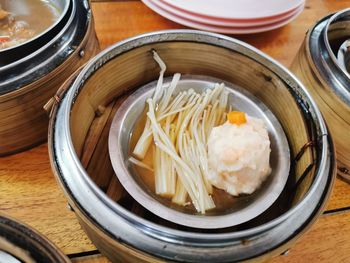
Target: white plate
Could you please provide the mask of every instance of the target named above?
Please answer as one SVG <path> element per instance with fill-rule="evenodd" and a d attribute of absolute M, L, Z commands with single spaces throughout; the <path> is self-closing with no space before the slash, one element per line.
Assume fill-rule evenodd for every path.
<path fill-rule="evenodd" d="M 178 9 L 172 6 L 167 4 L 164 0 L 149 0 L 159 7 L 165 11 L 176 16 L 195 22 L 211 25 L 217 26 L 232 27 L 246 27 L 261 26 L 265 26 L 273 23 L 277 23 L 282 21 L 294 15 L 299 12 L 303 5 L 303 3 L 294 9 L 282 15 L 264 19 L 253 20 L 227 19 L 207 17 L 194 14 Z"/>
<path fill-rule="evenodd" d="M 215 26 L 202 23 L 194 21 L 174 15 L 161 8 L 155 4 L 150 0 L 142 0 L 144 4 L 145 4 L 154 11 L 168 19 L 180 24 L 190 27 L 206 31 L 230 34 L 246 34 L 263 32 L 275 29 L 287 24 L 297 17 L 303 10 L 304 6 L 303 4 L 298 11 L 291 17 L 282 20 L 282 21 L 263 26 L 245 27 L 231 27 Z"/>
<path fill-rule="evenodd" d="M 204 16 L 234 19 L 253 19 L 270 17 L 282 14 L 294 9 L 303 3 L 304 0 L 214 0 L 163 0 L 168 4 L 185 11 Z"/>

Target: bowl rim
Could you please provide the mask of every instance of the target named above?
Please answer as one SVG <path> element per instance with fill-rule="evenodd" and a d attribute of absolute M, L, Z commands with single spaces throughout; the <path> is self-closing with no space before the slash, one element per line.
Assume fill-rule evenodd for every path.
<path fill-rule="evenodd" d="M 169 230 L 172 236 L 180 236 L 182 244 L 187 241 L 198 241 L 198 239 L 202 239 L 219 242 L 225 240 L 239 239 L 255 235 L 267 231 L 280 224 L 287 219 L 307 203 L 308 200 L 316 190 L 324 175 L 325 176 L 323 172 L 326 168 L 329 146 L 328 137 L 329 135 L 321 114 L 309 93 L 300 81 L 287 69 L 282 65 L 259 50 L 250 45 L 236 39 L 219 34 L 193 30 L 181 29 L 183 30 L 166 30 L 153 32 L 144 34 L 124 40 L 113 45 L 106 49 L 89 61 L 77 77 L 67 93 L 64 102 L 59 105 L 61 108 L 64 104 L 63 113 L 63 121 L 62 126 L 60 126 L 63 138 L 66 142 L 65 155 L 69 154 L 71 159 L 71 163 L 75 165 L 75 169 L 79 174 L 79 182 L 87 185 L 90 191 L 109 209 L 114 213 L 136 226 L 138 230 L 149 236 L 162 240 L 169 241 Z M 264 65 L 269 64 L 268 68 L 273 71 L 290 86 L 297 90 L 300 97 L 307 97 L 310 113 L 318 122 L 318 129 L 323 136 L 319 140 L 321 146 L 320 161 L 313 183 L 301 201 L 289 210 L 280 216 L 262 225 L 248 229 L 229 233 L 198 233 L 182 231 L 159 225 L 139 217 L 114 202 L 93 182 L 80 162 L 73 145 L 70 130 L 70 114 L 72 105 L 85 81 L 97 70 L 116 56 L 138 47 L 158 42 L 167 42 L 169 41 L 188 41 L 214 45 L 234 51 L 238 47 L 244 50 L 243 54 Z M 94 214 L 91 210 L 88 214 L 91 216 L 98 216 L 98 213 Z M 104 230 L 104 226 L 99 226 Z M 69 193 L 74 196 L 73 192 Z M 97 222 L 96 218 L 92 219 Z"/>
<path fill-rule="evenodd" d="M 270 207 L 277 199 L 285 187 L 290 171 L 290 151 L 288 141 L 281 125 L 278 120 L 265 104 L 262 103 L 259 99 L 249 92 L 238 86 L 223 80 L 211 77 L 201 75 L 183 74 L 177 86 L 182 90 L 181 86 L 190 82 L 209 84 L 220 83 L 224 83 L 230 97 L 238 98 L 251 106 L 254 104 L 255 114 L 260 113 L 260 118 L 264 118 L 270 131 L 270 137 L 277 147 L 275 153 L 279 158 L 278 164 L 275 171 L 274 176 L 270 175 L 264 180 L 269 182 L 260 198 L 254 199 L 246 206 L 233 212 L 215 215 L 188 214 L 169 207 L 157 200 L 142 187 L 137 181 L 128 168 L 123 151 L 122 146 L 123 139 L 122 134 L 125 129 L 124 123 L 131 111 L 147 96 L 151 97 L 157 84 L 157 80 L 152 81 L 138 88 L 132 92 L 120 106 L 113 117 L 109 134 L 108 142 L 109 156 L 116 175 L 120 182 L 128 193 L 140 204 L 154 214 L 171 222 L 194 228 L 210 229 L 214 229 L 230 227 L 244 223 L 258 216 Z M 167 86 L 171 83 L 172 76 L 163 78 L 163 86 Z"/>

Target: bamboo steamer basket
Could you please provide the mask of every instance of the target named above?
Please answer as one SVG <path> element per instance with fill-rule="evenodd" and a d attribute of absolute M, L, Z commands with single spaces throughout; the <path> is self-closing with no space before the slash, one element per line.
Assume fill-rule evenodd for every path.
<path fill-rule="evenodd" d="M 339 48 L 342 43 L 350 38 L 350 9 L 347 9 L 321 19 L 314 27 L 310 29 L 297 55 L 292 64 L 291 69 L 305 85 L 308 89 L 318 105 L 326 121 L 332 135 L 336 148 L 337 158 L 338 174 L 350 182 L 350 138 L 349 134 L 350 126 L 350 75 L 341 68 L 337 60 L 336 55 Z"/>
<path fill-rule="evenodd" d="M 289 248 L 301 234 L 307 230 L 320 214 L 329 195 L 335 172 L 333 145 L 323 120 L 313 100 L 299 81 L 282 66 L 251 46 L 237 40 L 217 34 L 188 30 L 176 30 L 150 33 L 120 42 L 104 51 L 93 59 L 78 73 L 65 83 L 56 95 L 61 100 L 52 107 L 49 131 L 49 150 L 52 169 L 83 228 L 99 250 L 114 262 L 157 262 L 170 261 L 193 262 L 227 262 L 249 260 L 261 261 L 281 253 Z M 151 54 L 152 49 L 156 50 L 167 65 L 167 76 L 176 72 L 214 77 L 237 85 L 253 94 L 267 106 L 279 120 L 288 139 L 292 163 L 286 187 L 273 206 L 254 219 L 234 227 L 211 230 L 189 228 L 161 219 L 143 208 L 122 188 L 112 168 L 108 152 L 108 134 L 114 114 L 124 99 L 137 88 L 158 78 L 159 69 Z"/>
<path fill-rule="evenodd" d="M 0 214 L 0 262 L 20 262 L 33 263 L 37 262 L 58 263 L 66 263 L 70 262 L 68 258 L 53 244 L 41 234 L 20 222 L 16 220 Z"/>
<path fill-rule="evenodd" d="M 44 104 L 52 97 L 63 82 L 79 67 L 98 51 L 99 47 L 94 28 L 94 23 L 89 4 L 85 1 L 65 0 L 69 3 L 69 7 L 59 24 L 60 28 L 55 27 L 53 34 L 49 31 L 40 38 L 35 39 L 36 50 L 28 43 L 22 47 L 15 48 L 16 52 L 10 50 L 0 53 L 0 61 L 7 61 L 6 65 L 1 63 L 0 68 L 0 157 L 29 148 L 45 141 L 47 137 L 48 118 L 43 108 Z M 18 59 L 18 52 L 23 55 Z M 39 39 L 43 45 L 38 44 Z"/>

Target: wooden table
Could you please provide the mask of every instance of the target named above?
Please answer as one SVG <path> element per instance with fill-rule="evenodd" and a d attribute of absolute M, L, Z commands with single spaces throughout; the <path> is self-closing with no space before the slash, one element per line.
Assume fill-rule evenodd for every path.
<path fill-rule="evenodd" d="M 0 159 L 0 207 L 1 211 L 26 223 L 38 230 L 52 241 L 75 262 L 110 262 L 101 255 L 82 230 L 73 213 L 68 209 L 67 202 L 62 192 L 59 188 L 52 174 L 48 158 L 47 145 L 44 144 L 25 152 Z M 269 262 L 350 262 L 350 184 L 337 179 L 330 199 L 325 212 L 308 233 L 303 236 L 290 251 L 287 255 L 277 257 Z M 120 40 L 145 32 L 166 29 L 185 28 L 180 25 L 167 20 L 152 11 L 139 1 L 126 0 L 122 1 L 95 1 L 92 5 L 96 23 L 96 29 L 102 49 Z M 350 0 L 309 0 L 306 4 L 305 10 L 296 20 L 284 27 L 270 32 L 235 37 L 249 43 L 265 52 L 288 67 L 298 50 L 307 30 L 319 19 L 331 12 L 350 7 Z"/>

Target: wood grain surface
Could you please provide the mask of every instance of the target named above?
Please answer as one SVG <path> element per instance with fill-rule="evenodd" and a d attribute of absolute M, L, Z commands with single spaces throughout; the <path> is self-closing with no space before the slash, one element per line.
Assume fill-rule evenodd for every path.
<path fill-rule="evenodd" d="M 6 157 L 0 159 L 0 207 L 1 211 L 26 223 L 35 228 L 45 235 L 76 262 L 104 263 L 109 261 L 100 255 L 94 246 L 85 235 L 74 215 L 69 209 L 65 198 L 54 178 L 48 161 L 47 145 L 44 144 L 26 152 Z M 337 178 L 326 212 L 306 234 L 300 239 L 287 255 L 275 258 L 270 262 L 350 262 L 348 254 L 350 250 L 350 185 Z M 139 1 L 99 1 L 93 3 L 93 10 L 96 22 L 96 30 L 102 49 L 120 40 L 139 34 L 156 30 L 185 28 L 158 15 L 144 5 Z M 235 37 L 249 43 L 265 52 L 287 67 L 290 65 L 304 38 L 306 31 L 318 20 L 327 14 L 350 6 L 350 0 L 308 0 L 304 11 L 296 20 L 282 28 L 264 33 L 240 36 Z"/>
<path fill-rule="evenodd" d="M 64 253 L 69 254 L 96 249 L 84 233 L 75 217 L 74 213 L 69 210 L 65 197 L 58 187 L 58 185 L 51 171 L 46 143 L 29 151 L 0 159 L 0 207 L 2 212 L 26 223 L 33 227 L 46 236 L 62 249 Z"/>

